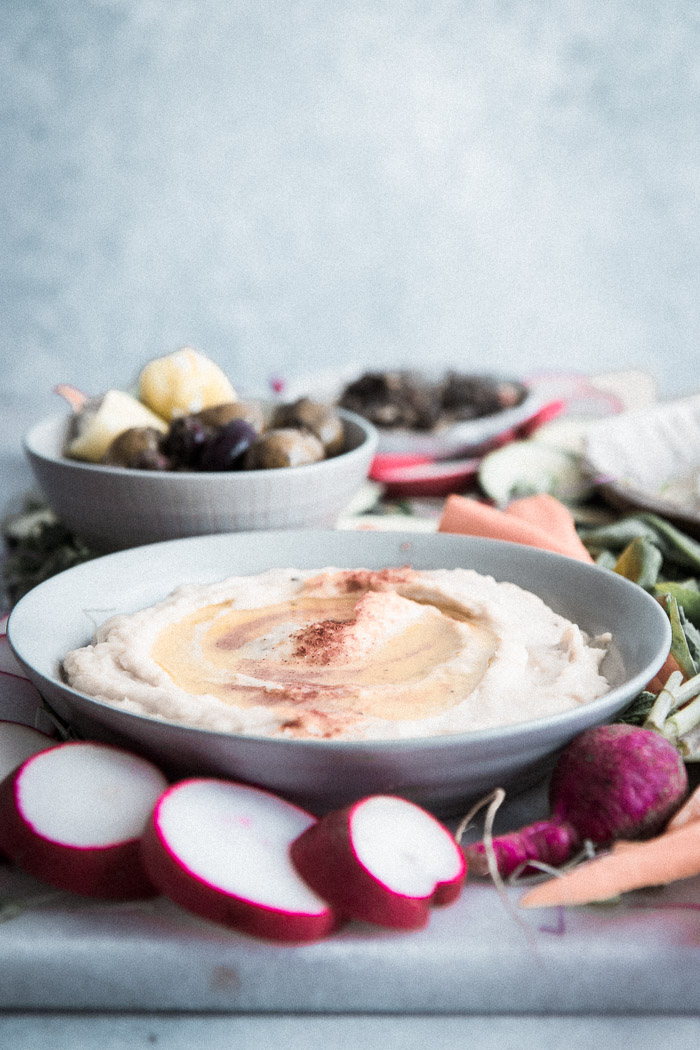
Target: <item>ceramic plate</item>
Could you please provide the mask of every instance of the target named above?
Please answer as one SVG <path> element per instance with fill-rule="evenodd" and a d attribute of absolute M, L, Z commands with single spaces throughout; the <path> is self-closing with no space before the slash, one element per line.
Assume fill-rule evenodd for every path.
<path fill-rule="evenodd" d="M 481 451 L 498 437 L 525 424 L 537 414 L 545 402 L 537 390 L 527 389 L 524 400 L 514 407 L 472 420 L 439 427 L 431 431 L 415 431 L 399 428 L 378 428 L 378 453 L 397 455 L 415 455 L 443 458 Z M 286 400 L 296 397 L 308 396 L 335 402 L 347 384 L 358 378 L 362 373 L 355 366 L 347 369 L 298 379 L 283 391 Z M 423 374 L 429 381 L 438 381 L 449 368 L 427 368 Z M 510 382 L 523 383 L 511 377 L 493 376 Z M 461 371 L 457 366 L 448 366 L 455 371 Z"/>
<path fill-rule="evenodd" d="M 672 521 L 691 535 L 700 537 L 700 396 L 692 396 L 637 411 L 630 411 L 600 422 L 586 432 L 584 455 L 587 469 L 603 495 L 613 506 L 624 511 L 642 510 L 658 514 Z"/>

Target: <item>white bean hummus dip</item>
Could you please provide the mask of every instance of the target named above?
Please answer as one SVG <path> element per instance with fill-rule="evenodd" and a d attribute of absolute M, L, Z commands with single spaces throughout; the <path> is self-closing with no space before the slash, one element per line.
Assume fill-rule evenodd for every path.
<path fill-rule="evenodd" d="M 276 569 L 254 576 L 234 576 L 214 584 L 183 586 L 149 609 L 109 618 L 96 630 L 93 643 L 68 653 L 62 666 L 67 683 L 81 692 L 127 710 L 183 724 L 219 731 L 265 736 L 343 740 L 422 737 L 485 729 L 557 714 L 599 698 L 611 688 L 599 668 L 612 640 L 609 635 L 591 639 L 576 625 L 556 613 L 533 593 L 469 569 L 418 571 L 408 567 L 377 570 L 330 568 L 319 571 Z"/>

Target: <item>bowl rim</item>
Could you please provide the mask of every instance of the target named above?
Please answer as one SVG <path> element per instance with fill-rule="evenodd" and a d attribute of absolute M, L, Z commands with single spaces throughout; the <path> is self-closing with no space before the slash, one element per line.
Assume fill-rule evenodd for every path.
<path fill-rule="evenodd" d="M 36 438 L 40 430 L 67 425 L 71 417 L 69 412 L 56 413 L 36 421 L 23 435 L 21 444 L 25 455 L 30 461 L 34 459 L 61 469 L 74 470 L 102 476 L 172 479 L 197 479 L 193 484 L 203 484 L 215 477 L 220 485 L 222 479 L 265 476 L 272 480 L 280 474 L 287 478 L 301 471 L 306 475 L 308 471 L 328 470 L 331 464 L 339 462 L 346 464 L 353 457 L 357 458 L 372 457 L 376 450 L 379 438 L 376 427 L 370 422 L 357 414 L 344 409 L 335 409 L 343 422 L 353 424 L 362 432 L 362 439 L 355 447 L 318 461 L 293 467 L 222 471 L 189 471 L 147 470 L 123 467 L 74 459 L 64 455 L 49 454 L 36 446 Z M 161 479 L 160 484 L 174 482 Z"/>
<path fill-rule="evenodd" d="M 243 745 L 264 743 L 278 748 L 371 753 L 376 751 L 405 752 L 419 750 L 441 750 L 448 745 L 460 746 L 515 741 L 577 722 L 577 714 L 587 724 L 586 714 L 615 707 L 614 698 L 631 687 L 638 693 L 664 663 L 671 641 L 671 626 L 662 608 L 654 598 L 633 582 L 599 565 L 576 560 L 557 553 L 504 540 L 445 533 L 423 534 L 395 531 L 390 533 L 358 532 L 353 535 L 385 539 L 393 538 L 399 546 L 427 543 L 436 535 L 449 545 L 462 545 L 473 550 L 509 551 L 529 560 L 576 567 L 570 571 L 597 574 L 620 592 L 627 592 L 638 603 L 645 605 L 651 618 L 656 617 L 659 629 L 659 639 L 653 660 L 648 661 L 644 668 L 592 701 L 560 713 L 492 728 L 429 736 L 398 738 L 347 740 L 322 740 L 311 738 L 285 738 L 248 733 L 236 733 L 194 726 L 138 712 L 128 711 L 74 689 L 55 675 L 46 675 L 24 659 L 14 636 L 17 625 L 35 602 L 42 603 L 42 595 L 59 585 L 53 581 L 92 572 L 107 559 L 126 559 L 136 551 L 146 551 L 156 559 L 159 548 L 222 542 L 250 537 L 253 543 L 262 537 L 273 546 L 276 538 L 297 536 L 312 545 L 314 537 L 343 535 L 340 529 L 280 529 L 261 532 L 254 530 L 177 538 L 106 554 L 70 568 L 40 583 L 20 599 L 10 613 L 7 624 L 7 638 L 15 656 L 34 681 L 46 681 L 75 698 L 79 703 L 92 705 L 130 721 L 135 719 L 151 726 L 160 725 L 202 738 L 230 738 Z"/>

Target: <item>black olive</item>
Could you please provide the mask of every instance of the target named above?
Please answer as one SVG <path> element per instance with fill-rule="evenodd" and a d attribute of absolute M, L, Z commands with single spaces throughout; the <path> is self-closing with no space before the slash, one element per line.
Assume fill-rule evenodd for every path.
<path fill-rule="evenodd" d="M 203 444 L 200 450 L 198 461 L 198 468 L 202 471 L 227 471 L 239 469 L 243 466 L 245 454 L 258 435 L 254 427 L 243 419 L 235 418 L 226 424 L 215 429 Z"/>
<path fill-rule="evenodd" d="M 400 370 L 385 372 L 368 372 L 345 387 L 339 399 L 339 406 L 360 414 L 378 426 L 386 428 L 405 428 L 419 430 L 431 430 L 438 422 L 441 409 L 439 388 L 414 372 Z"/>
<path fill-rule="evenodd" d="M 184 415 L 173 419 L 169 426 L 168 431 L 161 441 L 161 450 L 171 461 L 173 468 L 181 470 L 187 470 L 196 469 L 201 449 L 209 435 L 208 429 L 193 415 Z"/>

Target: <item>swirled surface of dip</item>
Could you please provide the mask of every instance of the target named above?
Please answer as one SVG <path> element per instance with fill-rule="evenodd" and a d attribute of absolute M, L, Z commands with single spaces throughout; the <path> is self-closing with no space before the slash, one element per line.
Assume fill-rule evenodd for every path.
<path fill-rule="evenodd" d="M 598 698 L 610 689 L 599 668 L 611 641 L 610 635 L 590 640 L 579 627 L 552 611 L 539 597 L 515 585 L 466 569 L 420 571 L 406 568 L 348 570 L 330 567 L 320 571 L 275 569 L 256 576 L 237 576 L 209 585 L 186 585 L 155 605 L 132 614 L 113 616 L 98 627 L 92 644 L 66 654 L 63 670 L 67 682 L 78 691 L 132 711 L 201 728 L 255 735 L 329 739 L 408 738 L 485 729 L 556 714 Z"/>

